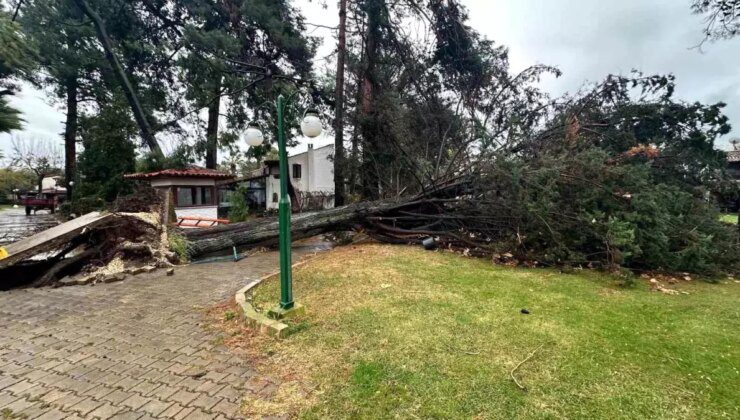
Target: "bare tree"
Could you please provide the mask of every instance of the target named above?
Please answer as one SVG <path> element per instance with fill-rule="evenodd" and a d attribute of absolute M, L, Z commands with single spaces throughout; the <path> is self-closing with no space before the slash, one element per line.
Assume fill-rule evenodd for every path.
<path fill-rule="evenodd" d="M 12 153 L 10 159 L 10 166 L 28 169 L 36 175 L 39 195 L 42 190 L 42 182 L 45 176 L 61 173 L 61 169 L 63 160 L 63 154 L 59 147 L 56 147 L 53 142 L 48 140 L 32 139 L 21 139 L 14 137 L 11 139 L 12 149 Z"/>

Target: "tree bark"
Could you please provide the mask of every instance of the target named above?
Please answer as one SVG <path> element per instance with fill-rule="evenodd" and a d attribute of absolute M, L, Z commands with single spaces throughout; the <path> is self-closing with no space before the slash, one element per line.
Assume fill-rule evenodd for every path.
<path fill-rule="evenodd" d="M 345 168 L 344 131 L 344 79 L 346 48 L 346 0 L 340 0 L 339 15 L 338 50 L 335 96 L 335 142 L 334 165 L 334 173 L 335 207 L 342 207 L 345 203 Z"/>
<path fill-rule="evenodd" d="M 64 138 L 65 158 L 65 186 L 67 190 L 67 200 L 71 200 L 73 196 L 73 184 L 76 174 L 76 143 L 78 119 L 78 81 L 76 77 L 68 79 L 66 86 L 66 103 L 67 105 Z"/>
<path fill-rule="evenodd" d="M 239 247 L 262 246 L 275 245 L 279 237 L 279 226 L 277 218 L 271 218 L 254 221 L 224 225 L 215 228 L 183 230 L 182 234 L 188 239 L 188 252 L 191 257 L 197 257 L 229 249 L 234 246 Z M 366 217 L 379 214 L 391 210 L 404 207 L 411 200 L 392 201 L 363 202 L 313 213 L 293 214 L 291 227 L 292 237 L 295 240 L 328 232 L 350 230 L 362 224 Z"/>
<path fill-rule="evenodd" d="M 428 191 L 417 196 L 355 203 L 318 212 L 297 214 L 293 216 L 291 228 L 293 239 L 299 239 L 324 233 L 361 229 L 375 238 L 392 242 L 419 242 L 421 238 L 437 233 L 429 230 L 430 223 L 438 222 L 440 215 L 440 206 L 448 202 L 457 201 L 468 183 L 460 182 L 428 189 Z M 234 247 L 250 247 L 274 245 L 279 237 L 279 226 L 277 218 L 271 218 L 201 229 L 188 229 L 181 232 L 188 242 L 188 252 L 191 257 L 198 257 Z"/>
<path fill-rule="evenodd" d="M 216 99 L 211 102 L 208 108 L 208 119 L 206 135 L 207 139 L 205 163 L 206 161 L 206 168 L 213 169 L 217 169 L 218 159 L 218 135 L 220 110 L 221 78 L 219 74 L 214 91 Z"/>
<path fill-rule="evenodd" d="M 123 67 L 114 53 L 111 40 L 108 34 L 103 20 L 89 5 L 85 0 L 73 0 L 76 4 L 93 22 L 96 32 L 99 41 L 103 47 L 105 54 L 107 60 L 111 66 L 122 88 L 131 108 L 137 123 L 140 129 L 143 140 L 155 157 L 161 159 L 164 155 L 154 135 L 145 113 L 136 93 Z"/>
<path fill-rule="evenodd" d="M 383 5 L 383 0 L 368 0 L 365 6 L 367 17 L 367 28 L 365 36 L 365 43 L 360 86 L 360 115 L 359 122 L 362 140 L 362 163 L 360 167 L 362 190 L 364 197 L 375 201 L 380 198 L 379 180 L 377 174 L 377 169 L 374 163 L 376 157 L 378 137 L 377 126 L 378 121 L 374 114 L 375 76 L 375 66 L 377 58 L 377 44 L 379 21 L 379 14 Z"/>

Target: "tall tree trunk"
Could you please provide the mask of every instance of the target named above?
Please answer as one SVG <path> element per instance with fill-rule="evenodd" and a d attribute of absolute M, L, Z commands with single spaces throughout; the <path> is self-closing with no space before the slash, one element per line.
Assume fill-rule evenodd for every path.
<path fill-rule="evenodd" d="M 377 125 L 377 119 L 374 115 L 375 66 L 377 57 L 377 42 L 379 21 L 383 0 L 367 0 L 365 7 L 367 18 L 367 28 L 365 36 L 365 45 L 360 86 L 360 116 L 359 121 L 363 143 L 362 150 L 362 164 L 360 170 L 362 181 L 363 196 L 368 199 L 377 200 L 380 196 L 379 183 L 375 161 L 378 140 Z"/>
<path fill-rule="evenodd" d="M 350 194 L 355 195 L 357 192 L 358 169 L 359 151 L 358 124 L 354 124 L 351 140 L 351 165 L 349 165 L 349 177 L 348 181 Z"/>
<path fill-rule="evenodd" d="M 67 200 L 71 200 L 73 196 L 73 183 L 76 173 L 76 142 L 78 119 L 78 81 L 76 76 L 67 80 L 66 87 L 66 116 L 64 136 L 65 162 L 65 187 L 67 190 Z"/>
<path fill-rule="evenodd" d="M 211 102 L 208 108 L 208 118 L 206 136 L 207 140 L 205 161 L 207 169 L 217 169 L 218 157 L 218 140 L 219 120 L 220 112 L 221 76 L 219 75 L 216 80 L 217 82 L 214 90 L 214 94 L 216 99 Z"/>
<path fill-rule="evenodd" d="M 344 80 L 346 49 L 346 0 L 340 0 L 339 15 L 338 50 L 336 81 L 335 101 L 336 105 L 335 114 L 335 141 L 334 164 L 334 175 L 335 207 L 339 207 L 345 205 L 345 169 L 344 130 Z"/>
<path fill-rule="evenodd" d="M 107 33 L 104 21 L 89 5 L 85 0 L 73 0 L 81 11 L 91 19 L 94 25 L 99 42 L 102 44 L 105 54 L 107 60 L 111 66 L 122 88 L 131 108 L 137 123 L 140 129 L 143 141 L 149 148 L 156 158 L 162 159 L 164 155 L 156 139 L 135 91 L 123 67 L 114 53 L 111 40 Z"/>

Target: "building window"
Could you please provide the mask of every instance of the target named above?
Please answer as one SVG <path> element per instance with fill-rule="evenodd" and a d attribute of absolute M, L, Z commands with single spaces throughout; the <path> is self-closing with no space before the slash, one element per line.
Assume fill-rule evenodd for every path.
<path fill-rule="evenodd" d="M 213 187 L 193 187 L 187 186 L 185 187 L 176 187 L 177 207 L 185 207 L 208 206 L 213 205 Z"/>
<path fill-rule="evenodd" d="M 293 178 L 296 179 L 300 179 L 302 174 L 301 172 L 301 168 L 302 169 L 300 164 L 293 164 L 292 166 L 293 174 Z"/>
<path fill-rule="evenodd" d="M 278 201 L 278 195 L 277 193 L 273 193 L 272 196 L 272 201 L 273 203 L 277 203 Z"/>

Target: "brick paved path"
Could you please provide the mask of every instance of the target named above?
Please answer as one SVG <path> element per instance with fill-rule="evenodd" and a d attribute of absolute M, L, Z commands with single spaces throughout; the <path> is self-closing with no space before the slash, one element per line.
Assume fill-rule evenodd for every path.
<path fill-rule="evenodd" d="M 168 277 L 162 272 L 143 275 L 118 283 L 48 289 L 26 289 L 0 293 L 0 418 L 58 419 L 69 418 L 168 418 L 185 419 L 240 418 L 241 397 L 250 393 L 266 396 L 278 387 L 268 378 L 260 377 L 248 364 L 218 344 L 217 336 L 200 325 L 205 321 L 203 308 L 230 298 L 249 279 L 257 278 L 277 269 L 277 254 L 269 253 L 248 258 L 237 263 L 229 262 L 178 267 L 174 276 Z M 312 249 L 294 250 L 295 259 Z"/>

